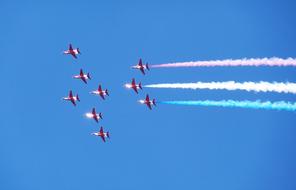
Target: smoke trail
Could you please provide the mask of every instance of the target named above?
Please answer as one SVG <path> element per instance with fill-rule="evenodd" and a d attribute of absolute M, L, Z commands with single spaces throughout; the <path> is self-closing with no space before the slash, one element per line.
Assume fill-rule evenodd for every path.
<path fill-rule="evenodd" d="M 188 62 L 184 62 L 170 63 L 164 64 L 152 65 L 149 67 L 154 68 L 159 68 L 180 67 L 204 67 L 225 66 L 296 66 L 296 59 L 292 58 L 283 59 L 281 58 L 274 57 L 270 58 L 253 58 L 249 59 L 243 58 L 245 59 L 238 59 L 234 60 L 230 59 L 222 60 L 200 61 Z"/>
<path fill-rule="evenodd" d="M 160 103 L 165 104 L 182 105 L 201 106 L 207 106 L 226 107 L 231 107 L 248 108 L 257 109 L 276 110 L 295 111 L 296 111 L 296 103 L 284 102 L 285 101 L 275 102 L 267 102 L 253 101 L 255 102 L 249 101 L 240 101 L 228 100 L 216 101 L 207 100 L 203 101 L 162 101 L 157 103 Z"/>
<path fill-rule="evenodd" d="M 200 89 L 221 90 L 223 89 L 226 90 L 243 90 L 247 91 L 264 92 L 290 93 L 295 94 L 296 94 L 296 83 L 276 83 L 278 82 L 271 83 L 262 81 L 257 83 L 253 82 L 248 82 L 238 83 L 234 81 L 229 81 L 225 82 L 212 82 L 206 83 L 202 82 L 190 83 L 174 83 L 154 84 L 146 85 L 143 87 L 154 88 L 170 88 L 191 89 L 195 90 Z"/>

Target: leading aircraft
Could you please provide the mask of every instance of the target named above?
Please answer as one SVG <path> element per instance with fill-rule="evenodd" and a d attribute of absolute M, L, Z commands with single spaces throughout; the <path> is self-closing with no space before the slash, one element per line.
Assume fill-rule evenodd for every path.
<path fill-rule="evenodd" d="M 151 100 L 150 99 L 148 94 L 147 94 L 145 99 L 144 100 L 140 100 L 138 101 L 142 104 L 146 104 L 149 109 L 152 110 L 152 105 L 156 106 L 156 100 L 155 99 Z"/>
<path fill-rule="evenodd" d="M 104 119 L 102 118 L 102 114 L 101 111 L 98 115 L 96 112 L 95 108 L 93 108 L 91 113 L 86 113 L 85 115 L 87 116 L 85 117 L 92 118 L 98 123 L 100 119 Z"/>
<path fill-rule="evenodd" d="M 133 78 L 131 83 L 129 84 L 125 84 L 126 89 L 127 88 L 132 88 L 138 95 L 138 89 L 141 89 L 142 91 L 142 87 L 141 82 L 138 84 L 137 85 L 134 78 Z"/>
<path fill-rule="evenodd" d="M 100 86 L 99 84 L 98 90 L 92 91 L 90 92 L 91 94 L 100 95 L 102 99 L 106 100 L 105 99 L 106 94 L 108 97 L 109 95 L 107 88 L 106 90 L 102 90 L 101 84 Z"/>
<path fill-rule="evenodd" d="M 74 97 L 71 89 L 69 92 L 69 93 L 68 97 L 64 97 L 63 100 L 70 101 L 71 101 L 74 106 L 76 106 L 76 101 L 77 101 L 81 102 L 80 101 L 78 94 L 75 96 Z"/>
<path fill-rule="evenodd" d="M 106 138 L 105 140 L 106 137 L 109 138 L 110 138 L 109 131 L 105 132 L 104 131 L 102 126 L 100 129 L 100 131 L 92 133 L 91 134 L 96 136 L 100 136 L 104 142 L 106 142 Z"/>
<path fill-rule="evenodd" d="M 69 49 L 64 51 L 63 53 L 65 54 L 69 54 L 72 55 L 76 60 L 77 58 L 77 56 L 75 55 L 80 54 L 81 54 L 79 48 L 75 48 L 75 49 L 72 48 L 72 44 L 69 44 Z"/>
<path fill-rule="evenodd" d="M 80 74 L 78 75 L 73 76 L 73 78 L 77 79 L 81 79 L 85 84 L 87 84 L 87 80 L 91 80 L 91 77 L 89 73 L 85 74 L 84 74 L 82 69 L 80 69 Z"/>
<path fill-rule="evenodd" d="M 139 61 L 137 65 L 131 67 L 134 69 L 139 69 L 145 76 L 145 71 L 143 70 L 150 70 L 147 62 L 145 65 L 143 65 L 142 60 L 143 59 L 139 59 Z"/>

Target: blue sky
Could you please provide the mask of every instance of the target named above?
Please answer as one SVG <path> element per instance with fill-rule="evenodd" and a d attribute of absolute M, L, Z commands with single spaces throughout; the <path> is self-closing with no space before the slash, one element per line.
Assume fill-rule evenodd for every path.
<path fill-rule="evenodd" d="M 261 93 L 250 93 L 242 91 L 209 91 L 145 89 L 138 95 L 123 88 L 124 83 L 129 82 L 133 76 L 144 84 L 170 82 L 223 81 L 227 80 L 244 81 L 286 81 L 295 82 L 296 71 L 293 67 L 271 68 L 266 67 L 153 69 L 146 77 L 129 68 L 141 57 L 152 64 L 183 61 L 252 57 L 296 57 L 295 1 L 213 1 L 63 1 L 11 1 L 5 0 L 0 2 L 0 19 L 2 26 L 0 32 L 0 67 L 2 75 L 0 134 L 0 189 L 12 190 L 17 189 L 30 190 L 45 189 L 104 189 L 108 190 L 189 189 L 218 190 L 280 189 L 291 190 L 296 189 L 295 112 L 208 107 L 191 107 L 159 105 L 153 112 L 135 102 L 147 93 L 159 100 L 188 100 L 201 99 L 220 100 L 224 99 L 247 100 L 296 101 L 295 96 L 287 94 Z M 99 83 L 110 90 L 110 97 L 105 101 L 101 101 L 98 97 L 90 96 L 88 92 L 96 88 Z M 82 54 L 77 61 L 61 54 L 70 42 L 81 49 Z M 71 89 L 80 94 L 81 101 L 76 108 L 60 99 Z M 111 140 L 105 144 L 89 134 L 99 129 L 101 125 L 111 132 Z M 104 114 L 104 120 L 98 124 L 82 116 L 94 106 Z M 87 85 L 71 78 L 81 68 L 92 73 L 93 80 Z"/>

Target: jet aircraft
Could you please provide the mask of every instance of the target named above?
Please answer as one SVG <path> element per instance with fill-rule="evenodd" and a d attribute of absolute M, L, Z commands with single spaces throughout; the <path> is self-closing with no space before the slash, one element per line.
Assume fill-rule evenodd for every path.
<path fill-rule="evenodd" d="M 90 92 L 91 94 L 100 95 L 102 99 L 106 100 L 105 99 L 106 94 L 108 97 L 109 95 L 109 93 L 107 89 L 106 90 L 102 90 L 101 84 L 100 86 L 99 84 L 98 90 L 92 91 Z"/>
<path fill-rule="evenodd" d="M 91 134 L 96 136 L 100 136 L 104 142 L 106 142 L 106 138 L 110 138 L 109 131 L 105 132 L 104 131 L 102 126 L 100 129 L 100 131 L 92 133 Z"/>
<path fill-rule="evenodd" d="M 141 89 L 142 91 L 142 87 L 141 82 L 138 84 L 137 85 L 134 78 L 133 78 L 131 83 L 129 84 L 125 84 L 126 89 L 127 88 L 132 88 L 138 95 L 138 89 Z"/>
<path fill-rule="evenodd" d="M 139 59 L 139 61 L 137 65 L 131 67 L 134 69 L 139 69 L 145 76 L 145 70 L 150 70 L 149 65 L 148 67 L 148 63 L 147 63 L 144 65 L 143 66 L 142 59 Z"/>
<path fill-rule="evenodd" d="M 95 108 L 93 108 L 91 113 L 86 113 L 86 115 L 85 113 L 86 117 L 94 119 L 97 123 L 98 123 L 101 118 L 102 120 L 102 115 L 101 111 L 98 115 L 96 112 Z"/>
<path fill-rule="evenodd" d="M 149 109 L 152 110 L 152 105 L 156 106 L 156 100 L 155 99 L 151 100 L 150 99 L 148 94 L 147 94 L 145 99 L 144 100 L 140 100 L 138 101 L 142 104 L 146 104 Z"/>
<path fill-rule="evenodd" d="M 74 106 L 76 106 L 76 101 L 77 101 L 81 102 L 80 101 L 78 94 L 75 96 L 74 97 L 71 89 L 69 92 L 69 93 L 68 97 L 64 97 L 63 100 L 70 101 L 71 101 Z"/>
<path fill-rule="evenodd" d="M 75 48 L 75 49 L 72 48 L 72 44 L 69 44 L 69 49 L 62 52 L 65 54 L 70 54 L 71 55 L 76 59 L 77 59 L 77 55 L 80 54 L 81 54 L 79 48 Z"/>
<path fill-rule="evenodd" d="M 73 76 L 73 78 L 77 79 L 81 79 L 85 84 L 87 84 L 87 80 L 91 80 L 91 77 L 89 73 L 85 74 L 84 74 L 82 69 L 80 69 L 80 74 L 78 75 Z"/>

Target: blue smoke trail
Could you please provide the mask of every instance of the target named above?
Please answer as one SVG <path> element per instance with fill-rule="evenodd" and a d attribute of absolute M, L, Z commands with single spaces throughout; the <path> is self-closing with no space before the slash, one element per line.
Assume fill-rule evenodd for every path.
<path fill-rule="evenodd" d="M 241 101 L 229 100 L 215 101 L 207 100 L 203 101 L 197 100 L 199 101 L 160 101 L 159 103 L 165 104 L 182 105 L 201 106 L 209 106 L 228 107 L 233 107 L 246 108 L 257 109 L 276 110 L 295 111 L 296 111 L 296 103 L 284 102 L 285 101 L 273 102 L 266 101 L 268 102 L 252 101 Z"/>

